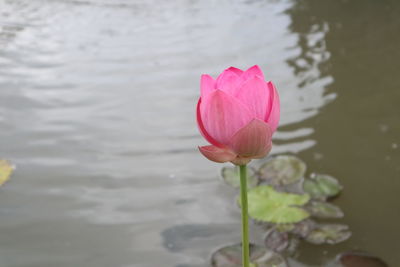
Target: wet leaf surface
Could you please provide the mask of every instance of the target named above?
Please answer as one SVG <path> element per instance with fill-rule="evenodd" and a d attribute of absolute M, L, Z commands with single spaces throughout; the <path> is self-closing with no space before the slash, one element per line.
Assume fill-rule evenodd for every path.
<path fill-rule="evenodd" d="M 310 199 L 309 195 L 305 194 L 301 195 L 281 192 L 276 191 L 273 187 L 262 185 L 249 190 L 248 193 L 249 215 L 251 218 L 262 221 L 276 223 L 293 223 L 301 221 L 310 216 L 308 212 L 303 209 L 298 207 L 307 203 Z M 240 203 L 240 197 L 239 199 L 239 205 Z"/>
<path fill-rule="evenodd" d="M 280 255 L 272 251 L 265 248 L 266 247 L 250 244 L 250 255 L 251 267 L 287 267 L 285 259 Z M 212 254 L 211 261 L 211 265 L 214 267 L 242 267 L 242 248 L 240 243 L 235 245 L 227 246 L 219 249 Z"/>
<path fill-rule="evenodd" d="M 320 218 L 340 218 L 344 216 L 343 212 L 342 211 L 339 207 L 327 202 L 319 201 L 312 201 L 307 204 L 306 208 L 307 212 L 308 210 L 312 216 Z"/>
<path fill-rule="evenodd" d="M 261 179 L 272 185 L 286 185 L 294 183 L 300 180 L 304 176 L 306 169 L 306 164 L 302 161 L 296 157 L 292 156 L 280 156 L 273 158 L 262 165 L 259 170 L 260 176 Z"/>
<path fill-rule="evenodd" d="M 225 182 L 229 185 L 235 188 L 240 188 L 240 176 L 239 167 L 237 166 L 233 167 L 226 166 L 221 169 L 221 175 Z M 249 167 L 247 169 L 247 182 L 248 188 L 256 187 L 259 181 L 258 178 L 253 168 Z"/>
<path fill-rule="evenodd" d="M 335 178 L 328 175 L 318 174 L 317 174 L 312 177 L 304 180 L 303 187 L 304 191 L 309 194 L 313 198 L 322 198 L 322 199 L 335 196 L 342 190 L 342 186 L 339 183 Z"/>
<path fill-rule="evenodd" d="M 1 160 L 0 158 L 0 186 L 6 182 L 10 177 L 14 169 L 13 165 L 11 165 L 11 163 L 6 160 Z"/>
<path fill-rule="evenodd" d="M 347 225 L 337 224 L 320 224 L 315 227 L 305 238 L 308 242 L 315 244 L 321 244 L 325 243 L 330 244 L 334 244 L 345 241 L 346 240 L 351 236 L 351 231 L 350 233 L 349 228 Z"/>
<path fill-rule="evenodd" d="M 365 253 L 361 252 L 347 252 L 340 254 L 338 257 L 338 262 L 339 262 L 345 267 L 388 267 L 388 266 L 384 261 L 377 257 L 369 255 Z"/>

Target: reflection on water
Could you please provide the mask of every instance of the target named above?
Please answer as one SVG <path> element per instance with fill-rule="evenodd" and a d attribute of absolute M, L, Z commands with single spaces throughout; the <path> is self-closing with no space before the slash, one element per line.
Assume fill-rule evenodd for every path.
<path fill-rule="evenodd" d="M 399 1 L 333 1 L 326 1 L 322 4 L 316 1 L 297 1 L 287 12 L 292 20 L 290 27 L 291 31 L 299 36 L 299 45 L 305 55 L 315 53 L 311 51 L 327 50 L 325 57 L 329 59 L 316 64 L 321 76 L 332 76 L 333 80 L 327 92 L 334 92 L 337 96 L 333 104 L 325 106 L 317 116 L 310 118 L 305 124 L 315 129 L 312 138 L 318 141 L 312 149 L 301 152 L 299 156 L 311 163 L 310 168 L 337 176 L 345 186 L 344 194 L 336 201 L 345 210 L 345 222 L 351 226 L 353 234 L 350 240 L 339 246 L 318 249 L 313 246 L 303 245 L 301 258 L 307 259 L 309 263 L 319 264 L 320 260 L 314 255 L 326 253 L 326 259 L 338 252 L 348 249 L 359 249 L 369 251 L 384 258 L 392 266 L 396 266 L 400 259 L 392 249 L 397 246 L 400 237 L 397 230 L 400 219 L 396 206 L 400 171 L 399 163 L 400 155 L 398 148 L 400 127 L 399 120 L 400 113 L 398 104 L 400 80 L 395 66 L 400 54 L 398 50 L 400 39 L 398 32 L 400 21 L 398 17 L 400 6 Z M 320 29 L 325 36 L 313 44 L 309 40 L 310 36 L 315 36 L 315 29 Z M 303 72 L 302 65 L 294 68 L 299 73 Z"/>
<path fill-rule="evenodd" d="M 194 118 L 194 109 L 198 94 L 198 80 L 201 73 L 216 74 L 231 65 L 243 68 L 258 63 L 279 88 L 282 104 L 282 125 L 276 137 L 275 153 L 297 152 L 314 169 L 336 175 L 346 187 L 345 193 L 337 200 L 346 212 L 346 220 L 356 235 L 342 246 L 318 248 L 302 246 L 298 256 L 301 261 L 317 264 L 339 251 L 355 248 L 366 249 L 393 262 L 400 260 L 387 248 L 395 243 L 395 226 L 399 220 L 387 221 L 380 218 L 393 217 L 399 157 L 397 90 L 399 84 L 392 59 L 398 54 L 399 39 L 395 33 L 400 23 L 396 15 L 399 6 L 395 1 L 379 4 L 374 2 L 302 1 L 132 1 L 122 0 L 54 1 L 0 1 L 0 145 L 3 157 L 11 159 L 18 167 L 11 181 L 0 191 L 0 232 L 0 265 L 9 266 L 170 266 L 204 266 L 213 248 L 240 240 L 239 214 L 232 201 L 234 194 L 216 178 L 220 166 L 212 164 L 200 156 L 195 147 L 204 143 L 197 131 Z M 381 200 L 376 203 L 371 202 L 372 194 Z M 168 244 L 179 246 L 179 250 L 168 248 Z"/>

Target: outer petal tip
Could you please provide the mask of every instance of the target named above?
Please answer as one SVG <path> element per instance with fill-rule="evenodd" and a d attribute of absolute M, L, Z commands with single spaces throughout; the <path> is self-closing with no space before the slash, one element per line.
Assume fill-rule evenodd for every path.
<path fill-rule="evenodd" d="M 261 69 L 258 65 L 255 65 L 251 67 L 245 71 L 243 75 L 247 76 L 244 78 L 248 78 L 254 76 L 260 76 L 263 80 L 264 78 L 264 77 L 263 73 Z"/>
<path fill-rule="evenodd" d="M 232 67 L 230 67 L 227 69 L 225 70 L 228 71 L 232 72 L 239 76 L 240 75 L 243 73 L 243 70 L 239 69 L 235 67 L 230 66 Z"/>
<path fill-rule="evenodd" d="M 213 78 L 209 75 L 207 74 L 203 74 L 202 76 L 201 74 L 200 85 L 201 93 L 201 97 L 204 97 L 213 91 L 215 87 L 215 82 Z"/>
<path fill-rule="evenodd" d="M 220 163 L 228 162 L 233 160 L 236 158 L 236 154 L 228 149 L 222 148 L 217 147 L 212 145 L 210 145 L 206 146 L 198 147 L 200 152 L 208 159 L 215 162 Z"/>
<path fill-rule="evenodd" d="M 272 82 L 271 81 L 266 83 L 270 92 L 270 102 L 269 106 L 270 108 L 267 112 L 266 120 L 269 125 L 271 126 L 272 132 L 275 132 L 278 126 L 280 118 L 280 102 L 279 95 L 276 88 Z"/>

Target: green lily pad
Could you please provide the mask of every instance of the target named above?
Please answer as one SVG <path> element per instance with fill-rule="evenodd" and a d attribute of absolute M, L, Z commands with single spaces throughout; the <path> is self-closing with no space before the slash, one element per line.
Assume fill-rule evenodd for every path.
<path fill-rule="evenodd" d="M 250 267 L 287 267 L 285 259 L 280 255 L 261 246 L 250 244 Z M 242 267 L 242 248 L 240 243 L 235 245 L 227 246 L 219 249 L 212 254 L 211 261 L 211 267 Z"/>
<path fill-rule="evenodd" d="M 306 207 L 307 211 L 308 211 L 314 216 L 320 218 L 340 218 L 344 216 L 344 214 L 340 208 L 339 207 L 327 202 L 319 201 L 311 201 Z"/>
<path fill-rule="evenodd" d="M 14 169 L 13 165 L 11 165 L 11 163 L 6 160 L 0 160 L 0 186 L 6 182 L 10 177 Z"/>
<path fill-rule="evenodd" d="M 301 206 L 307 203 L 310 199 L 309 195 L 305 194 L 301 195 L 288 193 L 279 192 L 270 186 L 263 185 L 250 189 L 248 192 L 248 200 L 249 216 L 256 220 L 275 223 L 293 223 L 301 221 L 310 216 L 310 215 L 307 211 L 295 206 Z M 239 200 L 239 205 L 241 204 L 240 197 Z"/>
<path fill-rule="evenodd" d="M 364 252 L 359 252 L 349 251 L 351 252 L 346 252 L 341 254 L 337 257 L 337 261 L 341 263 L 344 267 L 388 267 L 388 265 L 381 259 L 377 257 L 368 254 Z"/>
<path fill-rule="evenodd" d="M 286 185 L 294 183 L 304 177 L 306 169 L 306 164 L 302 161 L 296 157 L 292 156 L 278 156 L 273 158 L 262 165 L 259 170 L 260 176 L 261 179 L 272 185 Z"/>
<path fill-rule="evenodd" d="M 224 180 L 227 184 L 232 186 L 235 188 L 240 188 L 240 171 L 238 166 L 232 167 L 225 166 L 227 167 L 223 167 L 221 171 L 221 175 Z M 248 188 L 256 187 L 259 181 L 254 169 L 248 166 L 247 171 L 247 184 Z"/>
<path fill-rule="evenodd" d="M 321 244 L 325 243 L 330 244 L 336 244 L 342 242 L 346 240 L 351 236 L 351 231 L 350 233 L 349 228 L 347 225 L 337 224 L 322 224 L 317 226 L 314 230 L 313 229 L 305 239 L 309 242 L 315 244 Z"/>
<path fill-rule="evenodd" d="M 303 184 L 303 188 L 306 193 L 310 194 L 312 198 L 326 198 L 336 196 L 343 188 L 335 178 L 328 175 L 318 174 L 315 175 L 309 179 L 305 179 L 304 183 Z"/>

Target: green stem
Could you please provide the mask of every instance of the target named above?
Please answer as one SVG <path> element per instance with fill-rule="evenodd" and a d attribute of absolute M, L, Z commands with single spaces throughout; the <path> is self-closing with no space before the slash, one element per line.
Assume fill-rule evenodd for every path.
<path fill-rule="evenodd" d="M 242 253 L 243 267 L 249 267 L 249 243 L 248 222 L 248 209 L 247 190 L 246 165 L 241 165 L 240 168 L 241 199 L 242 217 Z"/>

